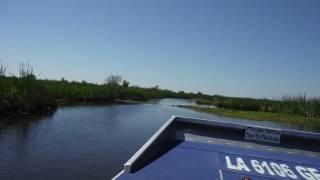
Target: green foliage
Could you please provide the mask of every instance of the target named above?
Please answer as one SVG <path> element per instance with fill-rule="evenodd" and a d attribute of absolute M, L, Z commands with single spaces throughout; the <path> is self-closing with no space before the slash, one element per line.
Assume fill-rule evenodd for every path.
<path fill-rule="evenodd" d="M 129 86 L 129 82 L 125 80 L 120 84 L 122 80 L 122 76 L 110 75 L 105 80 L 105 84 L 101 85 L 86 82 L 86 81 L 77 82 L 75 81 L 69 82 L 62 77 L 60 81 L 54 80 L 37 80 L 32 67 L 28 62 L 24 63 L 20 61 L 19 66 L 19 78 L 14 76 L 6 77 L 6 67 L 0 61 L 0 115 L 10 112 L 20 112 L 29 113 L 46 109 L 51 109 L 63 104 L 74 103 L 109 103 L 121 99 L 127 99 L 137 101 L 145 101 L 149 99 L 174 98 L 180 98 L 187 99 L 196 98 L 198 104 L 213 105 L 220 108 L 236 110 L 249 111 L 269 112 L 285 114 L 290 114 L 302 116 L 309 118 L 320 118 L 320 98 L 309 98 L 305 95 L 292 97 L 284 97 L 280 100 L 258 99 L 248 98 L 228 97 L 216 95 L 212 96 L 204 94 L 200 92 L 196 93 L 187 93 L 183 91 L 176 92 L 164 89 L 160 89 L 158 85 L 148 88 L 144 88 L 136 86 Z"/>
<path fill-rule="evenodd" d="M 214 105 L 214 102 L 211 100 L 204 99 L 198 98 L 197 100 L 196 98 L 196 103 L 202 105 Z"/>
<path fill-rule="evenodd" d="M 22 78 L 10 77 L 0 77 L 0 114 L 6 114 L 12 112 L 30 113 L 32 112 L 39 111 L 45 108 L 55 108 L 56 104 L 55 100 L 49 95 L 47 90 L 45 86 L 44 86 L 31 75 Z"/>
<path fill-rule="evenodd" d="M 231 97 L 217 96 L 214 98 L 214 102 L 217 107 L 233 109 L 240 110 L 255 111 L 259 111 L 260 109 L 264 109 L 262 108 L 267 102 L 268 104 L 268 100 L 264 100 L 247 98 L 239 98 Z"/>
<path fill-rule="evenodd" d="M 215 95 L 212 99 L 198 99 L 196 103 L 201 104 L 214 105 L 220 108 L 248 111 L 271 112 L 286 114 L 293 114 L 302 116 L 310 118 L 320 118 L 320 98 L 309 98 L 305 95 L 297 96 L 290 97 L 290 96 L 283 97 L 282 100 L 259 99 L 231 97 L 219 96 Z"/>
<path fill-rule="evenodd" d="M 261 120 L 263 121 L 268 120 L 278 122 L 287 123 L 291 123 L 304 125 L 309 128 L 311 128 L 315 130 L 319 130 L 320 128 L 320 119 L 307 117 L 293 114 L 278 113 L 272 112 L 266 112 L 248 111 L 236 110 L 220 108 L 210 108 L 194 106 L 179 106 L 179 107 L 191 109 L 201 112 L 211 113 L 216 115 L 230 117 L 246 119 L 255 120 Z"/>
<path fill-rule="evenodd" d="M 129 82 L 125 80 L 124 80 L 122 84 L 122 85 L 124 88 L 128 88 L 129 86 Z"/>
<path fill-rule="evenodd" d="M 105 80 L 105 84 L 108 85 L 119 85 L 122 80 L 122 77 L 118 75 L 112 75 L 108 76 Z"/>
<path fill-rule="evenodd" d="M 160 89 L 158 85 L 150 88 L 144 88 L 136 86 L 129 86 L 129 82 L 124 80 L 122 83 L 122 76 L 111 75 L 106 78 L 103 85 L 89 83 L 85 81 L 77 82 L 75 81 L 69 82 L 62 77 L 60 81 L 54 80 L 37 80 L 32 67 L 29 62 L 19 62 L 19 77 L 12 76 L 10 77 L 6 77 L 6 67 L 0 61 L 0 115 L 4 115 L 8 113 L 14 113 L 18 112 L 25 113 L 31 113 L 45 109 L 52 109 L 60 105 L 72 103 L 108 103 L 123 99 L 127 99 L 137 101 L 145 101 L 149 99 L 172 98 L 209 98 L 210 96 L 201 93 L 197 94 L 191 93 L 186 93 L 182 91 L 177 93 L 169 90 Z"/>
<path fill-rule="evenodd" d="M 62 77 L 60 81 L 54 80 L 37 80 L 29 63 L 19 63 L 19 77 L 13 77 L 0 76 L 0 115 L 4 115 L 8 113 L 13 113 L 17 112 L 26 113 L 31 113 L 45 109 L 52 109 L 60 105 L 79 103 L 110 103 L 120 99 L 128 99 L 136 101 L 145 101 L 149 99 L 172 98 L 194 98 L 199 96 L 197 94 L 181 92 L 177 93 L 169 90 L 165 90 L 161 89 L 157 86 L 149 88 L 144 88 L 136 86 L 129 86 L 129 81 L 123 81 L 122 86 L 120 83 L 122 79 L 121 76 L 117 76 L 111 75 L 106 79 L 105 84 L 101 85 L 86 82 L 86 81 L 77 82 L 75 81 L 69 82 Z"/>
<path fill-rule="evenodd" d="M 288 97 L 290 96 L 283 97 L 281 102 L 278 106 L 278 111 L 291 114 L 296 114 L 303 115 L 303 116 L 311 118 L 316 117 L 320 117 L 320 98 L 314 98 L 316 97 L 310 98 L 306 97 L 306 95 L 302 95 L 300 96 Z"/>

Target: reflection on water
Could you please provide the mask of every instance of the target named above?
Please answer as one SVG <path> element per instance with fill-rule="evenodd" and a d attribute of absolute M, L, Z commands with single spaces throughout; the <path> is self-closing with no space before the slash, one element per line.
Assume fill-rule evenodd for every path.
<path fill-rule="evenodd" d="M 215 120 L 267 126 L 292 129 L 305 129 L 301 126 L 275 123 L 266 121 L 252 121 L 222 117 L 197 112 L 187 109 L 175 107 L 170 105 L 193 105 L 195 101 L 171 99 L 163 99 L 144 104 L 130 105 L 80 106 L 82 107 L 65 107 L 59 108 L 53 115 L 31 117 L 21 123 L 0 129 L 0 179 L 44 179 L 48 180 L 65 179 L 109 179 L 122 169 L 124 162 L 172 115 L 192 117 Z"/>

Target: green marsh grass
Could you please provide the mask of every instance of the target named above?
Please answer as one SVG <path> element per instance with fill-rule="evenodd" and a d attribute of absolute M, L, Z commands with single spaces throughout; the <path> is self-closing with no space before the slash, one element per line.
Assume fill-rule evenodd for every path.
<path fill-rule="evenodd" d="M 313 128 L 314 129 L 320 130 L 320 119 L 318 118 L 310 118 L 303 116 L 291 114 L 288 114 L 269 112 L 247 111 L 218 108 L 210 108 L 194 106 L 179 106 L 179 107 L 191 109 L 200 112 L 210 113 L 215 115 L 229 117 L 247 119 L 252 120 L 271 121 L 283 123 L 298 124 L 308 126 Z"/>

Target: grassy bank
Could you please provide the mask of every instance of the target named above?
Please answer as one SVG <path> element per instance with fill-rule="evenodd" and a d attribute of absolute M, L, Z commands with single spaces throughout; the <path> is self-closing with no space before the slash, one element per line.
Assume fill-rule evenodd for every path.
<path fill-rule="evenodd" d="M 263 121 L 267 120 L 271 121 L 284 123 L 299 124 L 308 125 L 306 126 L 312 127 L 316 129 L 320 129 L 320 119 L 318 118 L 310 118 L 302 116 L 292 114 L 274 113 L 270 112 L 248 111 L 236 110 L 221 108 L 209 108 L 194 106 L 177 106 L 179 107 L 191 109 L 200 112 L 210 113 L 215 115 L 229 117 L 246 119 L 253 120 L 263 120 Z"/>
<path fill-rule="evenodd" d="M 268 112 L 286 114 L 290 114 L 302 116 L 310 118 L 320 118 L 320 98 L 312 97 L 307 97 L 306 95 L 294 96 L 286 96 L 281 99 L 277 100 L 265 99 L 241 98 L 237 97 L 231 97 L 219 96 L 215 95 L 210 99 L 201 100 L 203 99 L 197 100 L 197 103 L 200 104 L 214 105 L 217 107 L 227 109 L 247 111 Z"/>
<path fill-rule="evenodd" d="M 59 106 L 68 104 L 103 103 L 112 103 L 118 100 L 145 101 L 149 99 L 172 98 L 182 98 L 186 99 L 197 98 L 207 98 L 210 96 L 199 93 L 197 94 L 194 93 L 176 92 L 164 89 L 161 89 L 157 86 L 147 88 L 136 86 L 130 86 L 129 82 L 125 80 L 122 81 L 121 76 L 109 75 L 103 84 L 99 84 L 89 83 L 85 81 L 78 82 L 74 81 L 69 82 L 63 78 L 60 80 L 51 80 L 37 79 L 31 65 L 27 61 L 26 63 L 22 62 L 19 65 L 19 71 L 17 76 L 13 75 L 7 76 L 6 67 L 0 61 L 0 118 L 9 114 L 15 113 L 22 114 L 28 114 L 37 113 L 57 108 Z"/>

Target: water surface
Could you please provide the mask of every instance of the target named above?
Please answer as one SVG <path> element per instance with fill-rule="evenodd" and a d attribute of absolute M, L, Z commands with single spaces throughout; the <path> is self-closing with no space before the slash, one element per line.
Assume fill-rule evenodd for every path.
<path fill-rule="evenodd" d="M 194 104 L 194 101 L 173 99 L 164 99 L 144 104 L 132 105 L 117 105 L 62 107 L 57 110 L 54 114 L 42 117 L 29 117 L 30 120 L 4 128 L 0 129 L 0 179 L 21 180 L 44 180 L 79 180 L 83 179 L 90 180 L 99 180 L 110 179 L 123 168 L 123 165 L 164 122 L 173 115 L 226 121 L 291 129 L 296 129 L 305 130 L 302 126 L 275 123 L 266 121 L 252 121 L 214 116 L 209 114 L 196 112 L 191 110 L 175 107 L 170 105 L 187 105 Z"/>

